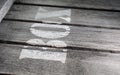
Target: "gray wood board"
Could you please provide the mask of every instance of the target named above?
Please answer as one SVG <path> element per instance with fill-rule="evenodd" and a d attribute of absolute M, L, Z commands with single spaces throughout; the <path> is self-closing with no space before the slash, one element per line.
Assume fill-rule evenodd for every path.
<path fill-rule="evenodd" d="M 120 31 L 118 30 L 105 29 L 99 28 L 80 27 L 75 26 L 59 25 L 50 24 L 34 23 L 23 22 L 11 21 L 6 21 L 4 20 L 0 25 L 0 40 L 16 41 L 19 42 L 26 42 L 32 44 L 43 45 L 47 45 L 59 47 L 64 46 L 81 47 L 89 48 L 100 49 L 111 50 L 116 51 L 120 51 Z M 32 40 L 34 41 L 29 41 Z M 46 44 L 47 42 L 48 44 Z M 33 40 L 34 39 L 36 40 Z M 49 40 L 49 43 L 48 42 Z"/>
<path fill-rule="evenodd" d="M 15 0 L 0 0 L 0 23 L 1 21 L 4 17 L 12 5 L 14 1 Z"/>
<path fill-rule="evenodd" d="M 24 3 L 39 4 L 45 5 L 43 4 L 48 5 L 52 5 L 55 6 L 53 5 L 59 6 L 63 6 L 78 7 L 88 8 L 103 9 L 118 10 L 120 10 L 120 0 L 16 0 L 19 2 Z"/>
<path fill-rule="evenodd" d="M 55 48 L 52 52 L 49 50 L 44 51 L 43 48 L 32 49 L 36 47 L 29 48 L 29 47 L 25 49 L 24 46 L 22 46 L 0 44 L 0 51 L 1 49 L 0 56 L 0 72 L 9 73 L 17 75 L 52 75 L 107 75 L 105 74 L 112 75 L 120 75 L 120 58 L 120 54 L 115 54 L 99 52 L 85 51 L 73 51 L 69 50 L 66 52 L 62 51 L 64 52 L 55 51 L 57 50 Z M 62 58 L 65 59 L 65 62 L 63 63 L 54 59 L 59 59 L 61 57 L 56 55 L 58 54 L 56 53 L 61 54 L 65 53 L 66 55 L 66 57 L 63 56 Z M 22 54 L 22 50 L 23 52 L 24 50 L 28 50 L 28 57 L 27 57 L 23 59 L 20 58 Z M 36 53 L 33 51 L 37 51 L 36 54 L 36 55 L 40 55 L 40 59 L 39 59 L 31 58 L 36 56 L 31 56 Z M 52 56 L 53 55 L 49 55 L 51 54 L 55 55 L 53 57 L 57 57 L 53 59 L 50 59 Z M 29 53 L 34 53 L 30 55 L 29 54 Z M 50 56 L 49 57 L 45 58 L 46 56 Z M 40 53 L 44 52 L 43 53 L 43 54 Z M 41 58 L 42 57 L 44 58 Z"/>
<path fill-rule="evenodd" d="M 39 21 L 43 21 L 47 22 L 45 21 L 52 23 L 61 23 L 76 24 L 81 25 L 96 26 L 108 27 L 109 29 L 109 27 L 120 28 L 120 12 L 111 12 L 101 11 L 89 10 L 85 10 L 69 9 L 62 8 L 48 7 L 35 6 L 19 5 L 14 5 L 9 12 L 5 18 L 10 19 L 17 19 L 28 20 Z"/>
<path fill-rule="evenodd" d="M 0 8 L 2 8 L 4 4 L 5 4 L 7 0 L 1 0 L 0 3 Z"/>

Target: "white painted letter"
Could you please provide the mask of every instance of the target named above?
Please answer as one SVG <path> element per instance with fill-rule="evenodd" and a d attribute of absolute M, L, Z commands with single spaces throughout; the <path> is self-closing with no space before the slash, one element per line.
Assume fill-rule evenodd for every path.
<path fill-rule="evenodd" d="M 31 33 L 34 34 L 34 35 L 39 37 L 52 39 L 59 38 L 67 36 L 70 32 L 70 27 L 69 26 L 61 25 L 54 25 L 50 24 L 52 25 L 48 24 L 44 24 L 36 23 L 32 25 L 30 29 Z M 51 31 L 47 31 L 40 29 L 34 29 L 38 27 L 41 28 L 39 27 L 50 28 L 55 28 L 53 29 L 58 28 L 65 29 L 65 32 Z"/>

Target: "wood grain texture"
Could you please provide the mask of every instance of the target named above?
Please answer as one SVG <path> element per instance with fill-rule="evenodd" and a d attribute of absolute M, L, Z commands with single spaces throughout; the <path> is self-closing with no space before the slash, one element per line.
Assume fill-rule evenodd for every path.
<path fill-rule="evenodd" d="M 19 2 L 25 3 L 40 4 L 45 5 L 43 4 L 48 5 L 52 5 L 55 6 L 53 5 L 59 6 L 63 6 L 78 7 L 88 8 L 103 9 L 118 10 L 120 10 L 120 1 L 118 0 L 16 0 Z"/>
<path fill-rule="evenodd" d="M 82 10 L 62 8 L 48 7 L 33 6 L 27 5 L 14 5 L 9 12 L 5 18 L 10 19 L 20 19 L 25 20 L 40 21 L 46 21 L 52 23 L 61 23 L 76 24 L 80 25 L 95 26 L 99 26 L 111 28 L 111 27 L 116 28 L 120 28 L 120 12 L 109 12 L 103 11 L 87 10 Z"/>
<path fill-rule="evenodd" d="M 66 43 L 68 45 L 66 46 L 81 47 L 90 48 L 101 49 L 117 51 L 120 51 L 119 48 L 120 50 L 120 31 L 118 30 L 105 29 L 99 28 L 80 27 L 74 26 L 69 26 L 70 28 L 70 32 L 68 36 L 62 38 L 54 39 L 48 38 L 48 39 L 40 37 L 37 36 L 31 33 L 30 29 L 33 24 L 36 24 L 34 23 L 21 22 L 13 21 L 3 21 L 0 25 L 1 26 L 0 29 L 0 40 L 16 41 L 19 42 L 25 42 L 31 39 L 40 39 L 44 41 L 46 43 L 50 40 L 60 40 Z M 50 36 L 51 38 L 51 34 L 47 34 L 50 31 L 57 32 L 65 32 L 66 30 L 62 28 L 42 27 L 36 27 L 35 29 L 39 31 L 39 30 L 42 31 L 46 31 L 45 34 L 46 35 L 46 33 L 49 38 Z M 53 27 L 53 24 L 42 24 L 42 25 L 46 26 L 50 26 L 52 25 Z M 38 43 L 39 45 L 43 45 L 43 43 Z M 55 26 L 59 26 L 61 25 L 57 25 Z M 43 34 L 38 35 L 40 36 Z M 41 23 L 38 24 L 41 25 Z M 61 33 L 60 35 L 62 35 Z M 57 34 L 56 36 L 58 36 Z"/>
<path fill-rule="evenodd" d="M 10 8 L 12 5 L 14 1 L 15 0 L 0 0 L 0 23 L 1 21 L 7 13 Z"/>
<path fill-rule="evenodd" d="M 52 7 L 31 6 L 27 5 L 14 5 L 10 11 L 0 25 L 0 73 L 12 74 L 21 75 L 120 75 L 120 54 L 118 53 L 114 53 L 104 52 L 107 51 L 116 51 L 120 52 L 120 29 L 119 31 L 120 25 L 120 12 L 104 11 L 100 11 L 95 9 L 116 10 L 120 10 L 120 1 L 116 0 L 101 0 L 103 1 L 97 0 L 83 0 L 85 1 L 77 0 L 41 0 L 18 0 L 18 2 L 35 4 L 48 5 L 64 6 L 77 8 L 77 9 L 72 9 Z M 78 6 L 80 8 L 92 8 L 96 10 L 94 10 L 78 9 Z M 49 21 L 49 24 L 42 23 L 37 23 L 42 21 L 48 23 Z M 60 23 L 58 24 L 50 24 L 51 23 Z M 62 23 L 66 23 L 66 25 L 60 24 Z M 22 22 L 18 21 L 19 19 L 23 21 Z M 59 47 L 64 47 L 62 48 L 57 48 Z M 94 49 L 98 51 L 93 51 Z M 46 46 L 50 46 L 51 47 L 46 47 Z M 17 21 L 12 21 L 15 20 Z"/>
<path fill-rule="evenodd" d="M 66 52 L 65 53 L 67 54 L 65 63 L 62 63 L 58 61 L 49 60 L 41 59 L 30 59 L 32 58 L 19 59 L 21 52 L 24 48 L 23 46 L 14 45 L 10 45 L 0 44 L 0 51 L 1 49 L 0 56 L 0 72 L 12 73 L 16 75 L 49 75 L 67 75 L 65 74 L 72 75 L 84 75 L 82 74 L 89 75 L 107 75 L 105 74 L 114 75 L 119 75 L 120 73 L 120 54 L 103 53 L 101 52 L 83 51 L 73 51 L 69 50 Z M 41 52 L 47 52 L 43 50 L 40 47 L 36 49 L 36 48 L 35 47 L 30 48 L 28 46 L 27 50 L 37 50 Z M 48 52 L 51 52 L 49 48 Z M 55 48 L 54 51 L 55 52 L 57 52 Z"/>

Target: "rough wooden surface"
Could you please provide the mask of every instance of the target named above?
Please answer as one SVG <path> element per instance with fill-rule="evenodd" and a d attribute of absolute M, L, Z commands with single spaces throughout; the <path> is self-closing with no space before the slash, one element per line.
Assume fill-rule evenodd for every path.
<path fill-rule="evenodd" d="M 120 1 L 118 0 L 17 0 L 17 3 L 12 7 L 10 11 L 0 25 L 0 73 L 12 74 L 21 75 L 120 75 L 120 64 L 119 66 L 120 60 L 120 21 Z"/>
<path fill-rule="evenodd" d="M 26 58 L 22 59 L 19 58 L 21 54 L 21 51 L 25 48 L 22 46 L 10 45 L 6 45 L 2 44 L 0 46 L 1 53 L 0 51 L 0 71 L 4 72 L 11 73 L 18 75 L 52 75 L 107 75 L 105 74 L 112 75 L 119 75 L 120 73 L 120 64 L 119 66 L 120 60 L 120 54 L 103 53 L 101 52 L 83 51 L 73 51 L 61 52 L 62 53 L 66 53 L 66 58 L 65 63 L 62 63 L 58 61 L 53 60 L 39 59 Z M 51 50 L 46 51 L 42 51 L 42 48 L 34 49 L 36 47 L 29 48 L 28 46 L 27 50 L 31 51 L 35 51 L 44 52 L 49 55 L 48 53 L 57 53 L 54 48 L 54 52 L 49 51 Z"/>
<path fill-rule="evenodd" d="M 35 6 L 25 5 L 14 5 L 11 9 L 9 13 L 7 14 L 6 18 L 13 19 L 31 20 L 36 21 L 48 21 L 55 23 L 53 22 L 58 23 L 56 22 L 62 23 L 77 24 L 83 25 L 94 26 L 99 26 L 111 28 L 111 27 L 120 28 L 120 12 L 114 12 L 110 11 L 112 12 L 104 11 L 86 10 L 70 9 L 50 7 Z"/>
<path fill-rule="evenodd" d="M 12 5 L 14 1 L 15 0 L 0 0 L 0 23 L 1 21 L 4 17 Z"/>
<path fill-rule="evenodd" d="M 55 6 L 53 5 L 60 6 L 65 6 L 76 7 L 80 7 L 81 9 L 81 7 L 85 8 L 89 8 L 102 9 L 118 10 L 120 10 L 120 1 L 118 0 L 17 0 L 18 2 L 27 3 L 36 4 L 40 4 L 45 5 L 43 4 L 47 5 L 51 5 Z"/>
<path fill-rule="evenodd" d="M 54 39 L 51 37 L 53 33 L 54 34 L 57 36 L 59 36 L 54 33 L 59 32 L 57 33 L 61 35 L 63 34 L 58 33 L 61 32 L 66 33 L 66 30 L 63 28 L 52 28 L 50 27 L 57 26 L 62 26 L 64 27 L 68 25 L 61 25 L 47 24 L 38 23 L 38 25 L 45 25 L 42 27 L 32 27 L 32 26 L 37 23 L 33 23 L 21 22 L 13 21 L 3 21 L 0 25 L 1 26 L 0 29 L 0 39 L 3 40 L 13 41 L 22 42 L 26 42 L 31 39 L 41 39 L 46 42 L 48 42 L 50 40 L 60 40 L 64 41 L 67 45 L 67 46 L 80 47 L 92 48 L 99 49 L 112 50 L 119 51 L 120 47 L 119 48 L 120 40 L 119 42 L 120 38 L 120 31 L 118 30 L 105 29 L 99 28 L 80 27 L 74 26 L 69 26 L 68 24 L 69 29 L 70 27 L 69 35 L 65 37 L 59 38 L 58 39 L 56 38 Z M 35 34 L 31 32 L 32 29 L 39 30 L 35 32 L 39 33 L 37 35 L 33 35 Z M 42 35 L 41 31 L 45 32 L 45 35 Z M 39 43 L 38 41 L 38 45 L 44 45 L 43 43 Z M 43 38 L 44 36 L 48 36 L 46 38 L 48 37 L 48 39 Z M 40 32 L 40 36 L 39 34 Z M 50 37 L 52 38 L 49 38 Z"/>

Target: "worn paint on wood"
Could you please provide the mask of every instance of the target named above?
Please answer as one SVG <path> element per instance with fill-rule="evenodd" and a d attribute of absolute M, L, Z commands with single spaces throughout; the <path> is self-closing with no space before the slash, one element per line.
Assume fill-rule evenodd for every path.
<path fill-rule="evenodd" d="M 49 60 L 54 61 L 58 61 L 62 63 L 65 63 L 66 59 L 66 57 L 67 53 L 61 52 L 54 52 L 46 51 L 32 50 L 26 49 L 22 49 L 19 59 L 27 59 L 25 58 L 38 59 Z"/>
<path fill-rule="evenodd" d="M 18 2 L 23 3 L 27 3 L 38 4 L 47 5 L 51 5 L 55 6 L 54 5 L 58 6 L 62 6 L 77 7 L 90 8 L 101 9 L 105 9 L 116 10 L 120 10 L 120 0 L 17 0 Z"/>
<path fill-rule="evenodd" d="M 112 12 L 92 10 L 86 10 L 70 9 L 50 7 L 45 7 L 24 5 L 14 5 L 9 12 L 5 18 L 10 19 L 18 19 L 27 20 L 40 21 L 44 21 L 52 23 L 62 23 L 77 24 L 82 25 L 95 26 L 99 26 L 111 28 L 111 27 L 120 28 L 120 12 Z"/>
<path fill-rule="evenodd" d="M 82 74 L 89 75 L 107 75 L 105 74 L 114 75 L 119 75 L 120 73 L 120 54 L 103 53 L 101 52 L 83 51 L 69 50 L 66 52 L 68 53 L 64 52 L 67 54 L 65 63 L 61 63 L 60 61 L 49 60 L 42 58 L 44 59 L 35 59 L 31 58 L 19 59 L 21 52 L 24 47 L 19 45 L 20 46 L 14 45 L 9 45 L 1 44 L 0 47 L 1 52 L 0 53 L 0 73 L 1 71 L 3 72 L 12 73 L 18 75 L 52 75 L 67 75 L 65 74 L 72 75 L 84 75 Z M 40 46 L 39 48 L 33 47 L 28 47 L 27 50 L 31 51 L 35 48 L 36 51 L 41 51 L 46 52 Z M 51 53 L 53 52 L 49 50 L 54 50 L 53 53 L 61 51 L 58 49 L 49 49 L 47 50 Z M 58 50 L 60 51 L 55 51 Z"/>
<path fill-rule="evenodd" d="M 105 0 L 101 1 L 97 0 L 96 1 L 92 0 L 83 0 L 85 1 L 77 0 L 76 1 L 70 0 L 35 0 L 17 0 L 24 3 L 42 4 L 42 5 L 46 4 L 50 5 L 65 6 L 74 7 L 71 9 L 64 8 L 50 7 L 33 6 L 23 5 L 14 5 L 9 13 L 7 14 L 6 19 L 16 19 L 16 20 L 20 19 L 24 21 L 25 20 L 30 20 L 35 22 L 44 21 L 51 23 L 60 23 L 58 24 L 54 24 L 34 23 L 24 22 L 12 21 L 8 21 L 4 20 L 0 25 L 0 40 L 2 41 L 6 40 L 9 41 L 18 42 L 19 44 L 20 45 L 15 45 L 15 43 L 7 44 L 0 44 L 0 73 L 7 73 L 19 75 L 120 75 L 120 54 L 118 53 L 111 53 L 95 51 L 92 51 L 92 49 L 107 51 L 107 50 L 114 51 L 120 51 L 120 32 L 117 28 L 120 28 L 120 21 L 119 23 L 120 17 L 119 12 L 111 12 L 116 10 L 120 10 L 120 1 L 116 0 Z M 95 10 L 79 9 L 73 9 L 77 7 L 82 8 L 96 9 Z M 110 10 L 112 11 L 101 11 L 98 9 L 103 9 Z M 59 25 L 62 23 L 68 23 L 65 25 Z M 30 44 L 33 45 L 38 45 L 36 46 L 30 46 Z M 22 45 L 23 43 L 27 43 L 26 45 Z M 44 47 L 46 46 L 54 46 L 52 47 Z M 41 47 L 37 46 L 39 45 L 43 45 Z M 57 48 L 59 47 L 65 47 L 63 48 Z M 69 49 L 67 48 L 66 50 L 66 47 L 70 47 Z M 86 25 L 86 27 L 85 27 L 82 25 Z M 81 49 L 84 48 L 84 51 Z M 77 26 L 74 24 L 78 24 Z M 113 27 L 117 29 L 111 28 Z M 95 27 L 98 26 L 100 27 Z M 8 42 L 3 42 L 6 43 Z M 79 51 L 78 49 L 79 46 Z"/>
<path fill-rule="evenodd" d="M 50 39 L 48 38 L 48 39 L 40 37 L 38 37 L 38 36 L 31 33 L 30 29 L 31 27 L 34 23 L 21 22 L 13 21 L 3 21 L 0 25 L 1 26 L 0 29 L 0 40 L 16 41 L 19 42 L 27 42 L 28 40 L 35 39 L 39 39 L 38 42 L 38 43 L 33 42 L 33 44 L 43 45 L 47 45 L 59 47 L 65 46 L 65 45 L 75 47 L 79 47 L 92 48 L 99 49 L 112 50 L 119 51 L 120 47 L 119 45 L 120 43 L 120 31 L 118 30 L 105 29 L 99 28 L 80 27 L 74 26 L 69 26 L 70 28 L 70 32 L 68 36 L 62 38 Z M 57 31 L 59 33 L 63 32 L 63 33 L 67 31 L 64 29 L 58 28 L 42 27 L 38 27 L 34 29 L 38 31 L 39 32 L 51 32 L 52 30 L 53 34 L 54 35 L 55 35 L 54 32 L 56 33 Z M 48 43 L 51 39 L 51 41 L 58 40 L 63 41 L 64 45 L 63 44 L 62 46 L 58 44 L 56 46 L 56 41 L 54 42 Z M 54 24 L 44 24 L 45 26 L 49 25 L 50 26 L 54 25 L 58 26 L 60 25 Z M 43 40 L 42 44 L 41 41 L 39 44 L 39 40 Z M 57 41 L 60 43 L 63 43 L 61 42 Z M 39 23 L 40 25 L 42 24 L 40 23 Z M 49 35 L 47 36 L 49 37 Z M 31 45 L 31 42 L 30 43 Z"/>
<path fill-rule="evenodd" d="M 4 17 L 12 5 L 14 1 L 15 0 L 0 0 L 0 23 L 1 21 Z"/>

